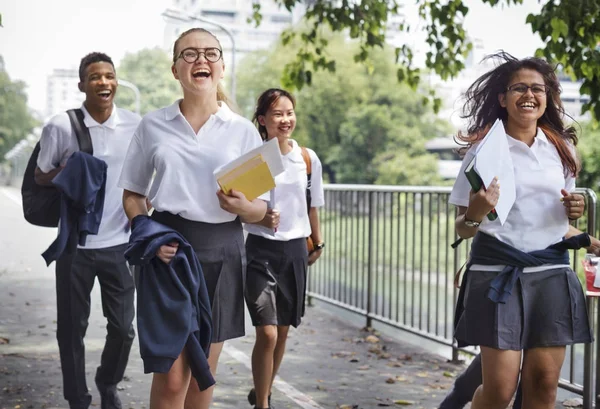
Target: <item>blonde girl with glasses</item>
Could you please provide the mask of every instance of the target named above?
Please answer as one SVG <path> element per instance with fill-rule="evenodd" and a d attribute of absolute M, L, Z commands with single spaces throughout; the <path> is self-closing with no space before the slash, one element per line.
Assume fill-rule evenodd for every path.
<path fill-rule="evenodd" d="M 250 201 L 241 193 L 233 191 L 228 195 L 220 191 L 213 175 L 214 170 L 262 144 L 261 137 L 252 123 L 231 110 L 220 83 L 224 76 L 225 65 L 222 58 L 222 47 L 216 37 L 204 29 L 195 28 L 182 33 L 174 44 L 172 74 L 182 87 L 183 98 L 172 105 L 145 115 L 131 142 L 119 184 L 124 190 L 124 208 L 130 220 L 147 215 L 146 198 L 151 202 L 154 209 L 151 219 L 178 231 L 191 245 L 200 263 L 207 288 L 212 312 L 212 336 L 208 361 L 212 373 L 216 375 L 217 363 L 224 341 L 244 335 L 244 288 L 246 264 L 242 222 L 250 223 L 262 220 L 266 212 L 266 202 L 260 198 Z M 201 391 L 192 374 L 190 352 L 184 347 L 166 370 L 153 367 L 151 362 L 144 362 L 146 372 L 154 372 L 150 400 L 150 409 L 204 409 L 209 408 L 214 387 Z M 176 253 L 178 244 L 174 242 L 160 247 L 155 257 L 168 264 Z M 140 346 L 144 341 L 155 347 L 156 339 L 144 339 L 140 328 Z M 138 317 L 145 312 L 144 305 L 138 304 Z M 138 289 L 138 300 L 143 296 Z"/>

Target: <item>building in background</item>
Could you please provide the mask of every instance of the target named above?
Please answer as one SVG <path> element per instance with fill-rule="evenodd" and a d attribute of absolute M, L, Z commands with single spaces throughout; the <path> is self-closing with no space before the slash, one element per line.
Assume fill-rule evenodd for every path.
<path fill-rule="evenodd" d="M 290 27 L 301 19 L 305 9 L 297 5 L 291 13 L 271 0 L 260 1 L 262 18 L 261 24 L 257 27 L 248 21 L 253 15 L 253 0 L 172 0 L 172 9 L 180 11 L 184 14 L 204 18 L 225 26 L 234 35 L 236 50 L 236 62 L 240 60 L 246 53 L 257 50 L 269 48 L 279 37 L 283 30 Z M 164 42 L 164 48 L 171 51 L 175 40 L 183 31 L 193 27 L 201 27 L 207 29 L 217 36 L 223 48 L 225 65 L 230 64 L 232 45 L 228 35 L 219 28 L 208 23 L 203 23 L 196 21 L 184 22 L 167 18 L 165 27 Z"/>
<path fill-rule="evenodd" d="M 47 96 L 46 109 L 44 113 L 45 117 L 50 117 L 66 110 L 80 107 L 85 98 L 85 94 L 78 90 L 78 86 L 79 78 L 77 69 L 54 69 L 53 73 L 47 78 Z"/>

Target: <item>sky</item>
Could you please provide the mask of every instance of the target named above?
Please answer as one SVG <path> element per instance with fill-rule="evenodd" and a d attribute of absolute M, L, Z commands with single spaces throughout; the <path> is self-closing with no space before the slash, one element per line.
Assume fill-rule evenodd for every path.
<path fill-rule="evenodd" d="M 147 47 L 163 46 L 165 22 L 160 13 L 174 4 L 171 0 L 0 0 L 0 11 L 3 25 L 0 29 L 0 54 L 4 59 L 6 69 L 11 79 L 23 80 L 27 85 L 28 103 L 30 107 L 41 112 L 45 110 L 46 80 L 55 68 L 77 68 L 81 57 L 92 51 L 102 51 L 111 56 L 117 66 L 121 58 L 128 52 L 135 52 Z M 524 0 L 523 5 L 506 8 L 493 8 L 482 4 L 481 0 L 464 0 L 470 9 L 464 25 L 469 36 L 483 40 L 485 53 L 503 49 L 518 57 L 530 56 L 542 43 L 525 22 L 528 13 L 538 11 L 540 6 L 537 0 Z M 425 45 L 418 36 L 413 36 L 412 47 L 419 48 Z"/>

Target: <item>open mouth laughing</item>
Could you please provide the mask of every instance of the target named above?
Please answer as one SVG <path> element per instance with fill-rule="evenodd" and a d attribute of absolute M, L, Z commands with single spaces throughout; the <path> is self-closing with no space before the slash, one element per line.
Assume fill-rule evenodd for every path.
<path fill-rule="evenodd" d="M 198 69 L 192 72 L 192 76 L 195 78 L 206 78 L 210 77 L 211 73 L 208 69 L 207 69 L 201 68 L 203 69 Z"/>
<path fill-rule="evenodd" d="M 113 94 L 112 90 L 108 89 L 104 89 L 97 92 L 97 96 L 101 98 L 101 99 L 108 102 Z"/>

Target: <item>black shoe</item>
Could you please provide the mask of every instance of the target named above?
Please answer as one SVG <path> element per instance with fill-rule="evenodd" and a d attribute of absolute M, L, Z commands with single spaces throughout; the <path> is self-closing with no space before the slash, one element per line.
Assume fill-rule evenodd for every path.
<path fill-rule="evenodd" d="M 121 401 L 117 393 L 117 385 L 107 385 L 101 384 L 96 381 L 96 383 L 101 399 L 101 409 L 122 409 Z"/>
<path fill-rule="evenodd" d="M 459 396 L 453 388 L 447 396 L 444 399 L 439 406 L 438 409 L 463 409 L 469 401 L 464 399 Z"/>
<path fill-rule="evenodd" d="M 247 397 L 248 401 L 250 405 L 255 406 L 256 404 L 256 393 L 254 388 L 252 388 L 249 393 Z M 269 409 L 273 409 L 271 406 L 271 394 L 269 394 L 268 399 L 268 403 L 270 408 L 266 408 Z"/>
<path fill-rule="evenodd" d="M 91 406 L 92 397 L 88 392 L 81 400 L 75 401 L 69 401 L 69 408 L 72 409 L 87 409 Z"/>

